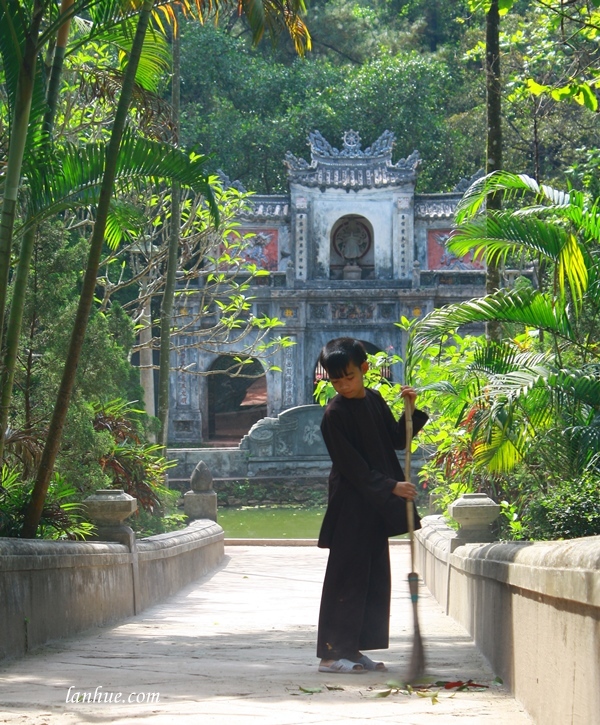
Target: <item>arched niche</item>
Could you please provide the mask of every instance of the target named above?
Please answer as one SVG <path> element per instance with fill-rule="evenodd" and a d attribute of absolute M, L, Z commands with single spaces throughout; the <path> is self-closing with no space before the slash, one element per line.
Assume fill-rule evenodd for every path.
<path fill-rule="evenodd" d="M 236 445 L 250 429 L 254 423 L 267 415 L 267 386 L 264 368 L 258 360 L 253 359 L 247 364 L 239 365 L 234 356 L 220 355 L 210 366 L 207 384 L 208 392 L 208 442 Z"/>
<path fill-rule="evenodd" d="M 321 380 L 328 380 L 328 375 L 317 359 L 314 369 L 313 376 L 313 393 L 317 385 Z M 360 341 L 369 355 L 375 355 L 378 353 L 383 352 L 377 345 L 360 339 Z M 392 371 L 390 366 L 384 366 L 382 369 L 382 373 L 383 377 L 391 382 L 393 381 Z"/>
<path fill-rule="evenodd" d="M 332 227 L 330 238 L 330 279 L 371 279 L 374 275 L 374 237 L 373 226 L 367 218 L 361 215 L 349 214 L 339 218 Z"/>

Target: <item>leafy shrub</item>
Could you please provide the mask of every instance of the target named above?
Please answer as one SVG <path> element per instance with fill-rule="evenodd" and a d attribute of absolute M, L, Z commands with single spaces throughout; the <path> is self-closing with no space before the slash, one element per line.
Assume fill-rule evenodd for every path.
<path fill-rule="evenodd" d="M 187 516 L 178 510 L 177 506 L 180 499 L 180 491 L 171 490 L 162 485 L 155 485 L 154 492 L 158 505 L 153 506 L 152 510 L 147 509 L 140 506 L 135 514 L 125 521 L 135 532 L 137 537 L 140 538 L 182 529 L 188 524 Z"/>
<path fill-rule="evenodd" d="M 558 483 L 548 493 L 540 495 L 527 506 L 523 518 L 529 538 L 541 540 L 568 539 L 596 535 L 600 535 L 600 475 L 589 472 L 577 481 L 567 480 Z"/>
<path fill-rule="evenodd" d="M 82 539 L 92 534 L 95 528 L 91 523 L 83 521 L 81 516 L 82 506 L 74 500 L 78 492 L 65 481 L 59 474 L 55 473 L 49 488 L 42 512 L 38 532 L 39 538 L 52 539 Z M 30 500 L 33 482 L 23 482 L 16 470 L 3 466 L 0 475 L 0 537 L 17 537 L 21 530 L 26 508 Z"/>

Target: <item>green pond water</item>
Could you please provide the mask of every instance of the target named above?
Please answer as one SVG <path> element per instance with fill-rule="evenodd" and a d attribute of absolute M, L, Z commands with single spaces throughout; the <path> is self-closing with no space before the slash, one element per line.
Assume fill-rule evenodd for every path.
<path fill-rule="evenodd" d="M 218 523 L 223 529 L 227 538 L 288 538 L 292 539 L 309 538 L 317 538 L 326 507 L 301 508 L 289 507 L 261 507 L 219 508 L 218 513 Z"/>
<path fill-rule="evenodd" d="M 258 506 L 254 507 L 226 508 L 218 508 L 218 524 L 223 528 L 226 538 L 277 539 L 314 539 L 318 538 L 321 524 L 326 507 L 301 508 L 282 506 L 277 507 Z M 405 535 L 394 538 L 406 538 Z"/>

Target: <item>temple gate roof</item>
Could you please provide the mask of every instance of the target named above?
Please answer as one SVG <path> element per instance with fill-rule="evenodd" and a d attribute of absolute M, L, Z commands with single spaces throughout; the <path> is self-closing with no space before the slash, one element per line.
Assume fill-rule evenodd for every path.
<path fill-rule="evenodd" d="M 370 146 L 362 151 L 359 133 L 351 130 L 343 133 L 343 146 L 341 150 L 332 146 L 317 129 L 316 130 L 309 134 L 309 143 L 311 151 L 311 163 L 288 152 L 284 162 L 288 169 L 289 182 L 311 187 L 322 186 L 334 188 L 353 189 L 398 186 L 415 182 L 417 170 L 420 163 L 419 153 L 415 151 L 405 159 L 392 164 L 392 152 L 396 136 L 388 129 Z"/>

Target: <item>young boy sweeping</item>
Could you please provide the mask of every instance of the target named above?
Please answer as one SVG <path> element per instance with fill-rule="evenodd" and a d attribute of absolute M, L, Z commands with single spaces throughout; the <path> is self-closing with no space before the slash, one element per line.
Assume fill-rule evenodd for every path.
<path fill-rule="evenodd" d="M 349 338 L 337 338 L 326 344 L 318 358 L 337 393 L 325 410 L 321 430 L 333 464 L 329 478 L 329 499 L 317 546 L 330 550 L 323 588 L 318 629 L 317 656 L 321 659 L 318 671 L 333 673 L 359 673 L 368 670 L 386 671 L 385 664 L 370 659 L 361 650 L 388 649 L 391 584 L 388 537 L 408 532 L 406 506 L 413 506 L 417 488 L 406 480 L 394 450 L 406 447 L 404 414 L 398 423 L 379 392 L 364 387 L 363 377 L 368 368 L 366 351 L 359 341 Z M 428 419 L 425 413 L 415 409 L 416 390 L 403 385 L 402 396 L 413 412 L 414 433 L 418 432 Z M 419 518 L 415 508 L 415 527 L 420 528 Z"/>

